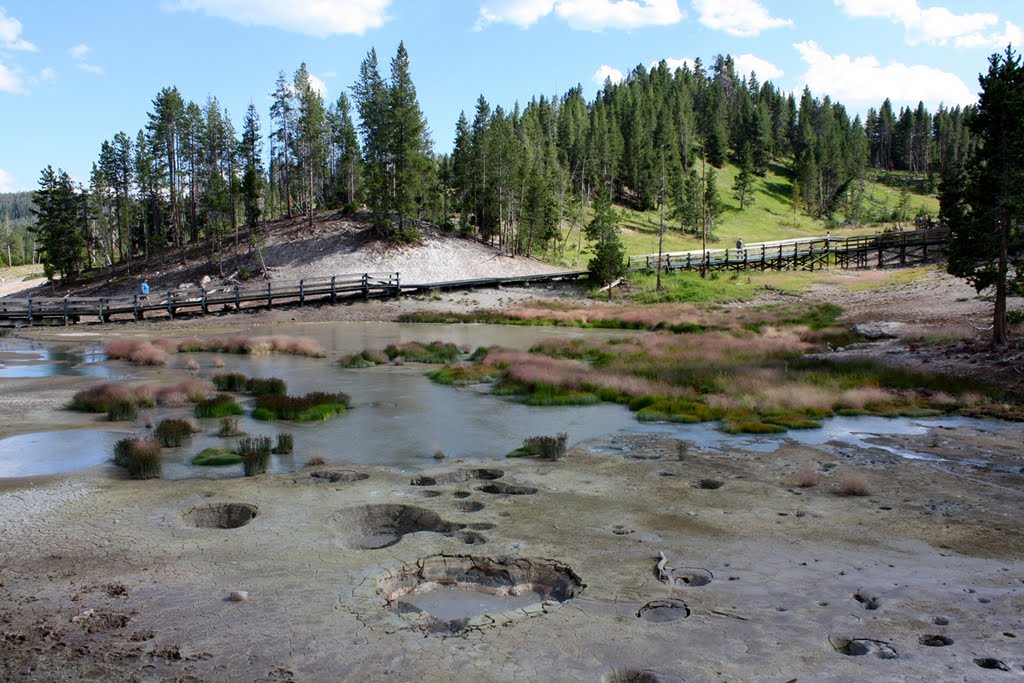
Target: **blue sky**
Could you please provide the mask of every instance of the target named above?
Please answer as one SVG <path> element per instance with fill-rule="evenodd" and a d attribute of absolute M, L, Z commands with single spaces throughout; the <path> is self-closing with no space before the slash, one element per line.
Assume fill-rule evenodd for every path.
<path fill-rule="evenodd" d="M 561 94 L 579 82 L 591 98 L 605 76 L 619 78 L 635 66 L 667 59 L 673 64 L 699 57 L 707 64 L 717 54 L 733 54 L 742 73 L 753 71 L 785 90 L 798 92 L 807 84 L 818 98 L 828 94 L 860 113 L 889 96 L 896 105 L 968 104 L 976 99 L 978 73 L 987 69 L 987 56 L 1011 43 L 1017 48 L 1024 37 L 1024 0 L 503 0 L 98 0 L 89 3 L 66 0 L 0 0 L 0 191 L 34 189 L 41 169 L 49 163 L 85 180 L 102 142 L 123 129 L 132 136 L 143 126 L 153 97 L 163 86 L 176 85 L 185 97 L 202 104 L 210 94 L 217 97 L 239 127 L 247 104 L 256 103 L 268 131 L 269 97 L 279 70 L 291 76 L 303 60 L 330 102 L 352 86 L 365 53 L 375 46 L 385 69 L 401 39 L 410 53 L 413 78 L 438 151 L 449 151 L 459 110 L 472 111 L 478 94 L 507 108 L 538 94 Z"/>

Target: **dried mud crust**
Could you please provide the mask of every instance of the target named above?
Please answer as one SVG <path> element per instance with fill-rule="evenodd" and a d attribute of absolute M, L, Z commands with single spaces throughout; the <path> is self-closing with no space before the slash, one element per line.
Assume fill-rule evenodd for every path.
<path fill-rule="evenodd" d="M 222 480 L 134 481 L 83 475 L 0 495 L 0 680 L 130 680 L 141 671 L 147 680 L 463 680 L 598 680 L 613 672 L 651 673 L 655 680 L 936 680 L 972 678 L 983 673 L 973 659 L 1003 663 L 1017 672 L 1024 568 L 1023 474 L 974 468 L 965 461 L 988 449 L 1012 458 L 1010 434 L 941 429 L 940 451 L 963 462 L 931 463 L 893 459 L 866 448 L 787 446 L 772 454 L 690 446 L 681 457 L 677 439 L 664 435 L 618 435 L 615 443 L 650 456 L 650 460 L 607 455 L 608 440 L 583 443 L 553 469 L 532 461 L 501 460 L 505 478 L 543 487 L 544 494 L 520 499 L 471 494 L 487 505 L 470 516 L 459 511 L 455 483 L 413 506 L 396 505 L 414 490 L 408 471 L 366 466 L 370 478 L 336 487 L 297 484 L 290 474 Z M 487 534 L 486 558 L 552 558 L 584 579 L 588 587 L 560 609 L 465 630 L 453 638 L 427 637 L 403 615 L 388 609 L 379 589 L 383 571 L 418 567 L 419 559 L 465 554 L 465 532 Z M 260 507 L 255 522 L 238 531 L 186 528 L 181 512 L 220 500 L 244 501 Z M 705 569 L 715 580 L 702 586 L 663 583 L 653 571 L 662 551 L 674 566 Z M 896 660 L 838 652 L 828 638 L 887 642 L 900 656 Z M 389 534 L 413 530 L 390 547 L 352 551 L 338 540 L 381 530 Z M 870 495 L 855 498 L 836 495 L 837 483 L 850 470 L 863 474 Z M 800 490 L 792 482 L 805 465 L 818 471 L 818 485 Z M 714 492 L 694 488 L 693 482 L 708 477 L 726 483 Z M 879 608 L 867 611 L 855 595 L 876 599 Z M 244 603 L 226 599 L 234 590 L 249 593 Z M 953 641 L 936 650 L 934 635 Z"/>

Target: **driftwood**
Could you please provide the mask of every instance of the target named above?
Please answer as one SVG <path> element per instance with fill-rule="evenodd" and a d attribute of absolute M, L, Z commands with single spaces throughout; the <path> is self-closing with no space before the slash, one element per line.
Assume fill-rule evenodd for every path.
<path fill-rule="evenodd" d="M 673 579 L 670 573 L 671 569 L 668 565 L 668 559 L 664 553 L 665 552 L 659 552 L 659 560 L 657 563 L 656 568 L 659 580 L 663 582 L 671 584 L 673 583 Z"/>

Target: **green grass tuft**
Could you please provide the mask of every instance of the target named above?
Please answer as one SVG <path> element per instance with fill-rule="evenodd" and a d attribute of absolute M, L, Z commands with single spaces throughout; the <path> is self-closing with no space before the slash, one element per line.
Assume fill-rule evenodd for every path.
<path fill-rule="evenodd" d="M 224 394 L 219 394 L 215 396 L 198 402 L 195 406 L 194 410 L 196 417 L 205 418 L 220 418 L 244 414 L 244 409 L 230 395 Z"/>
<path fill-rule="evenodd" d="M 237 464 L 242 462 L 242 458 L 234 449 L 226 447 L 219 448 L 207 448 L 201 451 L 191 459 L 191 464 L 197 466 L 225 466 Z"/>

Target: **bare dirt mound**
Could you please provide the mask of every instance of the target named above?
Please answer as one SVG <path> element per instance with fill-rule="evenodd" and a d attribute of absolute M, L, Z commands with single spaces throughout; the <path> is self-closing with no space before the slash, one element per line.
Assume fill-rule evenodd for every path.
<path fill-rule="evenodd" d="M 492 246 L 444 232 L 426 224 L 419 225 L 422 237 L 413 244 L 395 245 L 376 239 L 364 215 L 348 217 L 322 213 L 309 227 L 304 217 L 274 221 L 267 227 L 261 261 L 258 252 L 250 250 L 248 236 L 241 232 L 236 254 L 232 236 L 227 236 L 220 266 L 212 260 L 209 246 L 202 243 L 187 250 L 184 261 L 178 251 L 152 256 L 147 264 L 136 260 L 129 275 L 121 266 L 113 276 L 104 271 L 70 286 L 49 287 L 39 280 L 39 286 L 19 291 L 14 296 L 129 296 L 135 293 L 143 276 L 147 276 L 153 292 L 158 293 L 212 281 L 216 284 L 233 284 L 250 276 L 258 283 L 265 263 L 268 277 L 275 281 L 287 281 L 368 272 L 399 273 L 402 284 L 424 284 L 456 280 L 529 275 L 565 270 L 535 259 L 521 256 L 511 257 Z"/>

